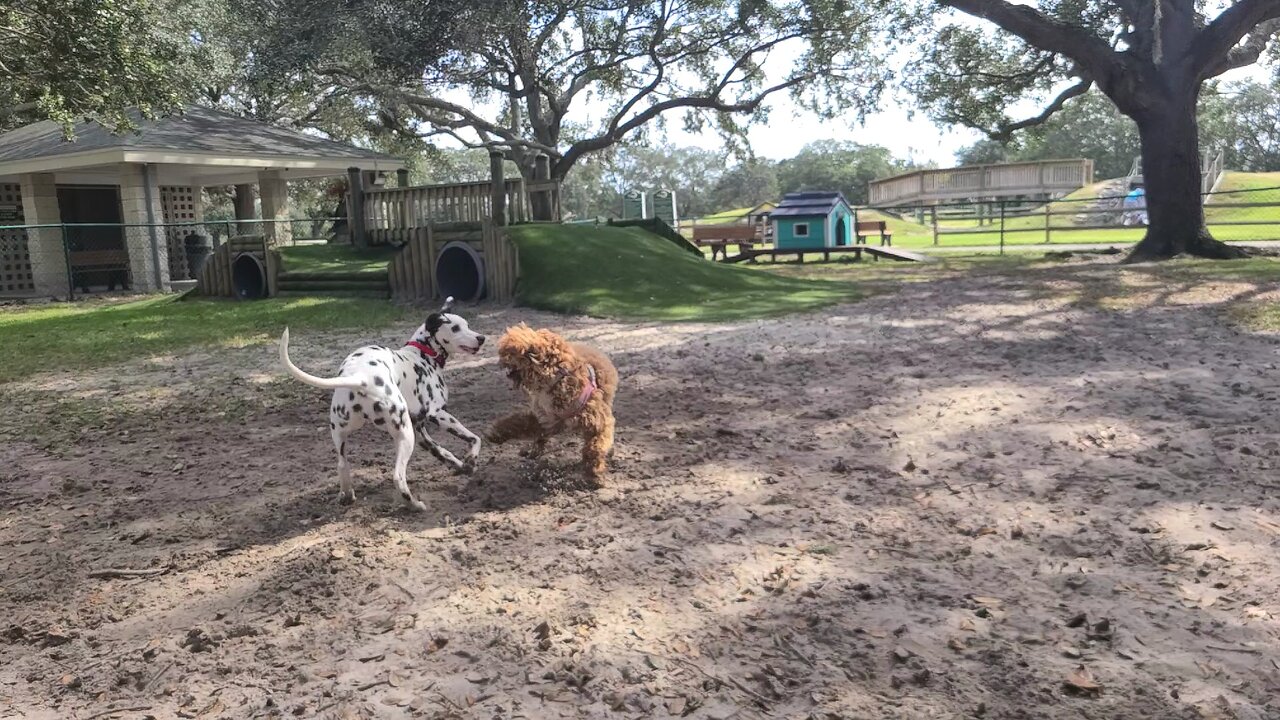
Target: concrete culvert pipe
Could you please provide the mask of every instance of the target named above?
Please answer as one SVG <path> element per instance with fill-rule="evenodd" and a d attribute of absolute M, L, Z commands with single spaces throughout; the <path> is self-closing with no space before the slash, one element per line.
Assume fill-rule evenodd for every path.
<path fill-rule="evenodd" d="M 243 253 L 236 257 L 232 263 L 231 269 L 233 290 L 237 298 L 244 299 L 259 299 L 266 298 L 268 294 L 268 286 L 266 270 L 261 261 L 256 255 L 249 253 Z"/>
<path fill-rule="evenodd" d="M 439 295 L 443 297 L 451 296 L 462 302 L 470 302 L 480 300 L 485 295 L 484 264 L 483 259 L 467 242 L 456 241 L 446 244 L 436 259 L 436 276 L 439 287 Z"/>

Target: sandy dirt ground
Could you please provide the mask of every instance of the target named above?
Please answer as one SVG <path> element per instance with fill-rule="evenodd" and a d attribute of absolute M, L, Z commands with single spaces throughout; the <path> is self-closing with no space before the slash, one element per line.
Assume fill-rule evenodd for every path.
<path fill-rule="evenodd" d="M 491 334 L 522 318 L 611 352 L 624 379 L 617 403 L 618 447 L 609 486 L 591 491 L 577 481 L 575 442 L 536 462 L 519 457 L 518 447 L 485 448 L 478 472 L 454 477 L 422 450 L 411 463 L 411 481 L 429 513 L 404 511 L 390 481 L 392 444 L 369 427 L 355 441 L 357 503 L 338 505 L 335 459 L 327 431 L 327 394 L 284 379 L 271 346 L 185 354 L 66 377 L 35 378 L 10 388 L 0 428 L 0 718 L 1039 718 L 1280 718 L 1280 339 L 1237 328 L 1230 308 L 1261 290 L 1241 281 L 1169 287 L 1104 264 L 1083 263 L 1008 275 L 961 276 L 913 284 L 820 314 L 722 325 L 627 324 L 485 307 L 471 313 L 473 327 Z M 487 353 L 449 366 L 453 414 L 476 430 L 518 402 Z M 316 373 L 331 371 L 356 344 L 402 342 L 411 327 L 356 334 L 296 333 L 293 360 Z"/>

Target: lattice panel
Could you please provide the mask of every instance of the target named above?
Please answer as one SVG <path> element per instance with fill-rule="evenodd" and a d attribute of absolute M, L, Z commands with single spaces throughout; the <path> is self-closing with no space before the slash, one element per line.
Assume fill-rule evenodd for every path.
<path fill-rule="evenodd" d="M 35 291 L 31 260 L 29 252 L 27 234 L 25 230 L 0 230 L 0 294 L 29 294 Z M 16 184 L 0 184 L 0 205 L 16 206 L 17 218 L 13 220 L 0 220 L 0 226 L 22 225 L 24 221 L 20 186 Z"/>
<path fill-rule="evenodd" d="M 166 227 L 166 234 L 169 251 L 168 255 L 171 279 L 183 279 L 188 277 L 188 270 L 184 246 L 184 238 L 196 228 L 189 224 L 197 219 L 197 203 L 201 201 L 199 193 L 193 187 L 169 186 L 162 186 L 160 190 L 162 210 L 166 225 L 180 224 L 175 227 Z"/>

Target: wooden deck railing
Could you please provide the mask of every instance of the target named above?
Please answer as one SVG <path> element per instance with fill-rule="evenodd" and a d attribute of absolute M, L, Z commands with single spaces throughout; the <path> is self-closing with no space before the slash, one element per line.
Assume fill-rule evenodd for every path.
<path fill-rule="evenodd" d="M 365 226 L 368 231 L 403 229 L 425 226 L 429 223 L 478 222 L 492 217 L 492 184 L 488 181 L 446 184 L 398 188 L 385 188 L 365 190 Z M 528 197 L 523 179 L 506 179 L 506 212 L 510 222 L 523 222 L 529 219 Z"/>
<path fill-rule="evenodd" d="M 910 203 L 926 203 L 962 199 L 986 199 L 1004 197 L 1048 195 L 1069 192 L 1093 181 L 1093 160 L 1073 159 L 977 166 L 918 171 L 874 181 L 869 184 L 870 205 L 882 207 Z"/>

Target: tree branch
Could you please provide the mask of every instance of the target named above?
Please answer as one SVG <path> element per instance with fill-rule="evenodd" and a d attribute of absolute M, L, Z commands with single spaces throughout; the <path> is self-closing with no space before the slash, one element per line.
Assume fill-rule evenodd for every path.
<path fill-rule="evenodd" d="M 668 111 L 676 109 L 699 109 L 722 113 L 753 112 L 770 96 L 814 79 L 814 74 L 803 74 L 766 88 L 750 99 L 734 102 L 727 102 L 713 96 L 693 96 L 673 98 L 651 105 L 623 123 L 611 123 L 610 129 L 603 134 L 574 143 L 557 162 L 555 175 L 562 177 L 584 154 L 600 150 L 613 145 L 632 131 Z"/>
<path fill-rule="evenodd" d="M 988 20 L 1007 32 L 1016 35 L 1035 47 L 1066 56 L 1074 61 L 1094 78 L 1108 77 L 1113 64 L 1122 56 L 1114 52 L 1106 41 L 1085 29 L 1058 21 L 1029 6 L 1013 4 L 1004 0 L 935 0 L 940 4 Z"/>
<path fill-rule="evenodd" d="M 1002 142 L 1007 142 L 1014 132 L 1030 127 L 1037 126 L 1045 122 L 1062 109 L 1070 99 L 1084 95 L 1093 86 L 1093 80 L 1084 77 L 1080 82 L 1066 89 L 1055 98 L 1052 103 L 1036 116 L 1006 125 L 989 134 L 989 138 Z"/>
<path fill-rule="evenodd" d="M 1258 40 L 1256 30 L 1268 30 L 1260 40 L 1261 47 L 1253 58 L 1254 62 L 1265 47 L 1267 41 L 1277 30 L 1268 22 L 1280 18 L 1280 3 L 1275 0 L 1239 0 L 1225 10 L 1198 34 L 1191 50 L 1193 67 L 1199 78 L 1204 79 L 1231 69 L 1233 48 L 1248 35 L 1250 40 L 1242 49 L 1244 53 L 1234 61 L 1240 63 L 1252 50 L 1251 45 Z M 1250 63 L 1234 65 L 1240 67 Z"/>
<path fill-rule="evenodd" d="M 1215 77 L 1232 70 L 1249 66 L 1257 63 L 1270 41 L 1280 33 L 1280 19 L 1274 19 L 1269 21 L 1261 23 L 1250 32 L 1243 43 L 1233 48 L 1222 58 L 1217 62 L 1210 65 L 1204 72 L 1204 79 Z"/>

